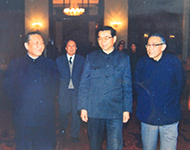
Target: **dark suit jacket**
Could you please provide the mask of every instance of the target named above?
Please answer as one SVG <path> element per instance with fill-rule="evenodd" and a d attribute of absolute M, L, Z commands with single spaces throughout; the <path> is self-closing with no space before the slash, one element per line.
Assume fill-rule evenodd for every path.
<path fill-rule="evenodd" d="M 85 109 L 88 113 L 88 117 L 94 118 L 111 119 L 115 118 L 119 118 L 123 116 L 124 111 L 132 112 L 132 95 L 131 78 L 130 63 L 129 56 L 119 51 L 114 50 L 113 52 L 108 55 L 101 50 L 99 50 L 89 54 L 88 53 L 85 63 L 82 75 L 79 89 L 78 102 L 78 110 Z"/>
<path fill-rule="evenodd" d="M 59 94 L 58 100 L 59 100 L 60 109 L 64 109 L 64 110 L 71 106 L 71 102 L 67 100 L 69 96 L 67 92 L 70 79 L 70 72 L 68 59 L 66 54 L 64 54 L 56 59 L 56 62 L 58 69 L 60 77 L 59 81 L 60 85 Z M 77 103 L 77 98 L 79 85 L 81 77 L 81 75 L 83 67 L 85 60 L 86 59 L 82 56 L 77 54 L 75 54 L 75 56 L 72 73 L 72 79 L 74 87 L 75 95 L 72 95 L 76 97 L 76 101 Z"/>
<path fill-rule="evenodd" d="M 7 94 L 11 100 L 13 105 L 13 119 L 14 123 L 18 125 L 34 127 L 35 126 L 41 126 L 46 125 L 50 123 L 54 123 L 55 107 L 55 99 L 57 95 L 58 91 L 58 72 L 56 68 L 56 65 L 54 61 L 48 58 L 41 56 L 35 60 L 31 59 L 27 54 L 26 56 L 19 58 L 13 60 L 9 65 L 5 74 L 4 83 L 4 88 Z"/>

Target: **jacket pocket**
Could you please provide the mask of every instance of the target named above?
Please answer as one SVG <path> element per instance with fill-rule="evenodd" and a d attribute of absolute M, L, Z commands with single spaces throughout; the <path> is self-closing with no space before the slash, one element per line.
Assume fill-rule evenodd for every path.
<path fill-rule="evenodd" d="M 123 74 L 123 68 L 121 67 L 116 67 L 114 70 L 113 76 L 115 77 L 113 78 L 119 79 L 117 78 L 121 79 Z"/>
<path fill-rule="evenodd" d="M 101 70 L 100 67 L 94 66 L 92 66 L 91 69 L 91 77 L 94 78 L 99 78 L 100 76 L 101 71 L 99 70 Z"/>

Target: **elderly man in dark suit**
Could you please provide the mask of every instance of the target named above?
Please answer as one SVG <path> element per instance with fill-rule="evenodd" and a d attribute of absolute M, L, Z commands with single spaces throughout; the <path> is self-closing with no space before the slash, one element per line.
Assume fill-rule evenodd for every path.
<path fill-rule="evenodd" d="M 88 122 L 88 131 L 90 142 L 90 150 L 101 150 L 104 137 L 105 126 L 106 127 L 107 133 L 107 150 L 122 150 L 123 143 L 122 136 L 122 132 L 123 122 L 125 123 L 129 120 L 132 109 L 132 91 L 131 82 L 130 61 L 128 55 L 114 49 L 114 44 L 116 41 L 116 31 L 111 27 L 105 25 L 98 33 L 98 42 L 101 49 L 91 53 L 87 55 L 81 79 L 79 90 L 79 102 L 78 109 L 81 110 L 81 117 L 83 121 Z"/>
<path fill-rule="evenodd" d="M 48 58 L 43 57 L 42 55 L 44 48 L 44 41 L 41 35 L 37 32 L 31 32 L 26 35 L 26 40 L 24 45 L 28 52 L 26 55 L 20 58 L 17 58 L 10 62 L 5 74 L 4 84 L 4 88 L 7 94 L 11 100 L 13 105 L 13 121 L 15 125 L 16 137 L 16 150 L 53 150 L 55 147 L 56 138 L 55 133 L 54 117 L 55 113 L 55 99 L 58 93 L 58 74 L 55 62 Z"/>
<path fill-rule="evenodd" d="M 82 71 L 85 60 L 83 56 L 76 54 L 77 48 L 75 41 L 71 40 L 69 40 L 66 45 L 65 49 L 67 53 L 61 56 L 56 59 L 56 62 L 60 76 L 60 82 L 59 99 L 58 97 L 59 105 L 59 109 L 60 119 L 62 123 L 63 131 L 62 129 L 62 134 L 64 134 L 69 122 L 69 115 L 71 112 L 71 137 L 73 141 L 74 142 L 78 142 L 78 138 L 80 129 L 80 118 L 78 114 L 77 116 L 78 94 L 78 89 Z"/>
<path fill-rule="evenodd" d="M 135 85 L 135 89 L 137 93 L 137 111 L 136 113 L 137 117 L 141 122 L 141 135 L 143 150 L 156 150 L 157 148 L 158 134 L 160 137 L 160 150 L 177 150 L 178 125 L 181 118 L 181 112 L 180 97 L 184 88 L 186 79 L 185 76 L 185 72 L 181 63 L 179 59 L 174 55 L 164 53 L 167 46 L 165 39 L 161 34 L 155 33 L 150 36 L 145 47 L 147 51 L 147 56 L 142 57 L 138 62 L 136 68 L 134 76 Z"/>

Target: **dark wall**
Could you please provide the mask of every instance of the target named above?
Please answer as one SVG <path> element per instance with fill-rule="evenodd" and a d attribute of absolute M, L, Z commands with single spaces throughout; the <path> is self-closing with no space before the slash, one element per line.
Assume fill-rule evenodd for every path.
<path fill-rule="evenodd" d="M 24 31 L 24 0 L 4 0 L 0 1 L 0 69 L 4 71 L 5 67 L 9 62 L 12 58 L 22 55 L 26 52 L 25 51 L 23 47 Z"/>
<path fill-rule="evenodd" d="M 24 27 L 24 16 L 22 12 L 1 12 L 0 15 L 0 37 L 0 63 L 9 63 L 9 61 L 13 58 L 23 54 L 24 50 L 23 49 L 23 45 Z"/>
<path fill-rule="evenodd" d="M 182 34 L 183 12 L 183 2 L 182 2 L 178 0 L 156 0 L 152 1 L 148 0 L 129 0 L 129 30 L 128 34 L 129 38 L 129 44 L 133 42 L 137 43 L 140 50 L 144 52 L 145 52 L 145 47 L 143 46 L 147 43 L 147 38 L 144 38 L 144 33 L 148 33 L 149 35 L 153 33 L 160 33 L 164 35 L 166 39 L 167 45 L 167 51 L 174 50 L 176 54 L 181 54 L 182 50 Z M 175 38 L 169 38 L 169 35 L 175 35 Z"/>

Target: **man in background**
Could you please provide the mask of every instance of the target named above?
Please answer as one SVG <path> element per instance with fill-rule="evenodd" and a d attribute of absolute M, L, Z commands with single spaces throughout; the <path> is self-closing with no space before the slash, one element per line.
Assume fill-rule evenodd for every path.
<path fill-rule="evenodd" d="M 71 137 L 73 142 L 78 142 L 78 138 L 80 129 L 80 118 L 78 114 L 77 115 L 78 97 L 78 92 L 79 84 L 83 67 L 85 60 L 83 56 L 76 54 L 77 48 L 76 44 L 74 40 L 69 40 L 66 45 L 65 49 L 67 53 L 61 56 L 56 59 L 56 62 L 60 76 L 60 80 L 59 99 L 58 97 L 59 105 L 59 111 L 60 119 L 62 123 L 63 131 L 62 129 L 62 134 L 65 134 L 67 128 L 69 123 L 69 116 L 71 113 Z"/>

